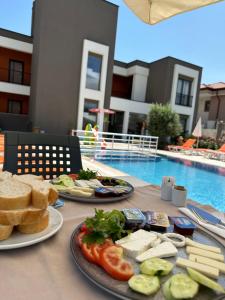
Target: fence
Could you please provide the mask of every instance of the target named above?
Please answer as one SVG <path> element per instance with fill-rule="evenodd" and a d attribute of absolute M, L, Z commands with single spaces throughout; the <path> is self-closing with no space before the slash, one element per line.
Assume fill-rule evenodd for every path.
<path fill-rule="evenodd" d="M 94 131 L 76 130 L 72 130 L 72 135 L 77 135 L 80 141 L 80 145 L 81 149 L 88 150 L 88 149 L 92 150 L 99 151 L 103 149 L 110 150 L 135 151 L 142 152 L 146 152 L 146 154 L 156 154 L 158 146 L 158 137 L 152 136 L 139 135 L 127 134 L 118 133 L 102 132 Z"/>

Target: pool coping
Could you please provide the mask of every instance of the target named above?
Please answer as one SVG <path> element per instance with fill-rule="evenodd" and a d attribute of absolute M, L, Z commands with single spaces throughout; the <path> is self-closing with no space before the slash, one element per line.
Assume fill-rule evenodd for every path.
<path fill-rule="evenodd" d="M 221 162 L 223 161 L 209 159 L 205 157 L 198 155 L 189 155 L 179 152 L 175 152 L 164 150 L 157 150 L 157 154 L 179 159 L 187 160 L 199 163 L 199 164 L 208 165 L 214 167 L 216 167 L 225 168 L 225 162 Z"/>

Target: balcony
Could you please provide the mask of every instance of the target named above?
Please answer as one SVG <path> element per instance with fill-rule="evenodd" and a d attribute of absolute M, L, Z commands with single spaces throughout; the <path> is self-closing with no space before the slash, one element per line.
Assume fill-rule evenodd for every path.
<path fill-rule="evenodd" d="M 192 104 L 193 96 L 183 94 L 179 93 L 177 93 L 176 96 L 175 104 L 178 105 L 190 107 L 192 107 Z"/>
<path fill-rule="evenodd" d="M 0 68 L 0 81 L 4 82 L 17 84 L 21 85 L 30 86 L 31 76 L 31 74 L 29 73 L 24 72 L 20 71 L 12 70 L 4 68 Z"/>

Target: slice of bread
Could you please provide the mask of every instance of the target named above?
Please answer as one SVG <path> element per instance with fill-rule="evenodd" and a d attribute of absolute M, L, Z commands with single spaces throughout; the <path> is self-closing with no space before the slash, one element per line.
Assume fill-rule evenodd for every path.
<path fill-rule="evenodd" d="M 23 174 L 21 175 L 13 175 L 13 177 L 18 177 L 22 180 L 20 181 L 31 181 L 35 180 L 42 181 L 44 180 L 43 176 L 39 175 L 29 174 Z"/>
<path fill-rule="evenodd" d="M 3 171 L 5 172 L 0 172 L 0 181 L 6 180 L 12 178 L 12 173 L 11 173 L 7 171 Z"/>
<path fill-rule="evenodd" d="M 37 208 L 43 209 L 47 208 L 49 204 L 51 205 L 55 203 L 55 202 L 58 198 L 58 193 L 55 187 L 51 184 L 45 181 L 41 180 L 33 179 L 35 178 L 31 176 L 33 175 L 14 175 L 13 178 L 28 185 L 32 188 L 32 205 Z"/>
<path fill-rule="evenodd" d="M 5 225 L 17 225 L 22 224 L 26 225 L 27 224 L 31 224 L 40 221 L 43 216 L 44 215 L 46 210 L 42 209 L 35 208 L 31 206 L 30 207 L 22 209 L 10 210 L 0 210 L 0 224 Z"/>
<path fill-rule="evenodd" d="M 19 232 L 27 234 L 32 234 L 40 232 L 47 228 L 49 223 L 49 212 L 46 210 L 44 214 L 41 219 L 37 222 L 31 224 L 25 225 L 20 225 L 16 227 Z"/>
<path fill-rule="evenodd" d="M 35 207 L 41 208 L 45 208 L 46 209 L 49 204 L 51 205 L 55 203 L 58 198 L 58 193 L 55 187 L 51 184 L 47 182 L 41 181 L 43 182 L 34 182 L 31 184 L 32 188 L 32 205 Z"/>
<path fill-rule="evenodd" d="M 0 181 L 0 210 L 12 210 L 25 208 L 29 206 L 31 201 L 31 194 L 32 190 L 31 187 L 25 184 L 12 179 L 6 179 L 8 180 Z"/>
<path fill-rule="evenodd" d="M 9 238 L 13 230 L 13 226 L 9 225 L 10 226 L 4 225 L 0 225 L 0 241 L 5 240 Z"/>

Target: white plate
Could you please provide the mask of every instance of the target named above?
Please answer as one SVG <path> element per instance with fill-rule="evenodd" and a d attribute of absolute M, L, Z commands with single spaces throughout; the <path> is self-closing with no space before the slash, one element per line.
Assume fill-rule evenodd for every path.
<path fill-rule="evenodd" d="M 8 240 L 0 241 L 0 250 L 12 249 L 24 247 L 32 245 L 43 241 L 54 235 L 57 231 L 59 231 L 62 226 L 63 222 L 63 219 L 62 214 L 55 209 L 51 207 L 48 208 L 49 214 L 49 224 L 47 228 L 41 232 L 40 233 L 32 234 L 24 234 L 14 231 Z"/>

